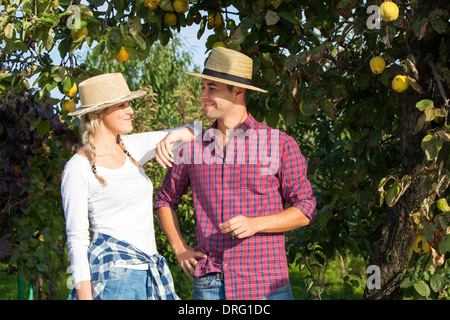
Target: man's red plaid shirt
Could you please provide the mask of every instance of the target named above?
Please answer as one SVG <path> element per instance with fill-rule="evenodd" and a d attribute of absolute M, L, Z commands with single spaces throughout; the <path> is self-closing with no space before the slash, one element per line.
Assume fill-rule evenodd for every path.
<path fill-rule="evenodd" d="M 285 133 L 258 122 L 249 114 L 247 118 L 235 132 L 226 149 L 225 158 L 221 144 L 222 137 L 219 130 L 215 129 L 215 123 L 205 132 L 190 143 L 186 144 L 179 153 L 174 166 L 168 170 L 161 188 L 157 193 L 154 209 L 165 206 L 176 210 L 183 196 L 191 185 L 196 215 L 196 229 L 197 243 L 195 250 L 208 254 L 208 258 L 198 261 L 194 275 L 198 277 L 213 272 L 224 272 L 226 298 L 244 300 L 264 298 L 279 288 L 289 283 L 284 233 L 259 233 L 244 239 L 233 238 L 230 234 L 222 234 L 218 226 L 232 217 L 239 215 L 254 217 L 276 214 L 284 210 L 286 204 L 297 208 L 312 221 L 316 211 L 316 202 L 310 183 L 307 178 L 307 164 L 296 141 Z"/>

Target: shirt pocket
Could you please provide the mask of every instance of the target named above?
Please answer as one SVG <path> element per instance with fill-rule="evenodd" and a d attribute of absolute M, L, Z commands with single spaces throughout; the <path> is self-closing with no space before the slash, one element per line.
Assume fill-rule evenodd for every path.
<path fill-rule="evenodd" d="M 241 189 L 243 191 L 247 191 L 254 195 L 264 195 L 268 193 L 268 188 L 271 188 L 272 178 L 274 178 L 267 174 L 267 169 L 265 165 L 257 164 L 249 164 L 247 165 L 242 165 L 240 169 L 240 173 L 239 177 Z"/>

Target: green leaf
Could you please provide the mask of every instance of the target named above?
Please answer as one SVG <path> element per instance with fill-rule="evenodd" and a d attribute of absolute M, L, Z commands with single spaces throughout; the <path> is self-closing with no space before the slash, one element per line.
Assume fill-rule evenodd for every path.
<path fill-rule="evenodd" d="M 440 242 L 439 247 L 439 251 L 442 255 L 443 254 L 447 252 L 450 252 L 450 235 L 448 234 L 444 236 L 443 237 Z"/>
<path fill-rule="evenodd" d="M 103 42 L 101 42 L 94 48 L 92 53 L 93 57 L 97 57 L 102 54 L 105 50 L 105 42 L 101 41 Z"/>
<path fill-rule="evenodd" d="M 432 20 L 430 21 L 432 26 L 438 33 L 443 34 L 446 32 L 447 27 L 447 23 L 441 20 Z"/>
<path fill-rule="evenodd" d="M 17 40 L 14 41 L 14 48 L 19 50 L 25 52 L 28 50 L 28 46 L 22 41 L 17 39 Z"/>
<path fill-rule="evenodd" d="M 412 278 L 412 276 L 406 276 L 408 277 L 403 278 L 400 283 L 399 286 L 401 288 L 407 288 L 413 286 L 415 282 L 415 279 Z"/>
<path fill-rule="evenodd" d="M 54 44 L 54 40 L 53 36 L 54 32 L 52 28 L 50 28 L 48 32 L 47 36 L 44 43 L 45 47 L 45 48 L 47 51 L 51 51 L 51 48 L 52 50 Z"/>
<path fill-rule="evenodd" d="M 415 283 L 414 286 L 414 287 L 419 294 L 425 297 L 427 297 L 429 296 L 431 292 L 429 287 L 425 281 L 421 280 L 421 281 Z"/>
<path fill-rule="evenodd" d="M 140 18 L 135 16 L 135 17 L 132 18 L 128 20 L 128 25 L 130 32 L 131 33 L 140 32 L 142 29 L 141 19 Z"/>
<path fill-rule="evenodd" d="M 51 14 L 48 14 L 44 13 L 43 15 L 44 17 L 37 20 L 43 22 L 50 23 L 52 27 L 54 27 L 58 25 L 60 21 L 59 17 L 55 15 Z"/>
<path fill-rule="evenodd" d="M 327 224 L 333 213 L 329 205 L 325 206 L 321 209 L 318 211 L 316 219 L 321 227 L 326 227 Z"/>
<path fill-rule="evenodd" d="M 448 212 L 450 211 L 450 207 L 447 202 L 447 199 L 443 198 L 440 198 L 436 203 L 437 206 L 440 211 L 444 212 Z"/>
<path fill-rule="evenodd" d="M 416 108 L 420 110 L 420 111 L 424 111 L 433 107 L 434 105 L 433 101 L 428 99 L 424 99 L 416 103 Z"/>
<path fill-rule="evenodd" d="M 297 66 L 298 62 L 298 56 L 296 55 L 290 55 L 290 56 L 286 58 L 283 67 L 290 72 Z"/>
<path fill-rule="evenodd" d="M 74 82 L 73 78 L 69 77 L 66 77 L 63 81 L 63 89 L 66 93 L 67 92 L 72 88 Z"/>
<path fill-rule="evenodd" d="M 301 22 L 296 15 L 292 12 L 280 12 L 279 15 L 282 18 L 286 20 L 291 23 L 295 24 L 299 24 Z"/>
<path fill-rule="evenodd" d="M 402 188 L 401 189 L 402 186 L 400 181 L 395 181 L 391 187 L 386 193 L 385 198 L 386 204 L 391 207 L 395 204 L 397 198 L 400 193 Z"/>
<path fill-rule="evenodd" d="M 3 79 L 11 77 L 12 75 L 8 73 L 2 72 L 0 72 L 0 79 Z"/>
<path fill-rule="evenodd" d="M 4 29 L 4 36 L 5 34 L 6 38 L 11 39 L 14 37 L 15 31 L 15 27 L 12 23 L 8 23 Z"/>
<path fill-rule="evenodd" d="M 426 120 L 427 121 L 431 121 L 435 119 L 436 115 L 436 109 L 432 108 L 428 108 L 430 109 L 425 109 L 424 114 L 425 112 Z"/>
<path fill-rule="evenodd" d="M 136 42 L 138 46 L 141 50 L 145 50 L 146 48 L 146 43 L 144 38 L 138 33 L 133 32 L 131 34 L 133 38 Z"/>
<path fill-rule="evenodd" d="M 257 1 L 252 1 L 252 8 L 255 15 L 260 15 L 263 10 L 265 6 L 265 0 L 255 0 Z"/>
<path fill-rule="evenodd" d="M 274 108 L 266 113 L 266 120 L 268 125 L 272 127 L 277 127 L 279 120 L 279 112 L 277 108 Z"/>
<path fill-rule="evenodd" d="M 42 136 L 46 136 L 50 129 L 50 124 L 48 120 L 41 120 L 38 127 L 38 133 Z"/>
<path fill-rule="evenodd" d="M 309 293 L 316 297 L 321 295 L 322 294 L 324 290 L 324 286 L 321 284 L 312 284 L 314 285 L 310 288 Z"/>
<path fill-rule="evenodd" d="M 430 282 L 431 289 L 435 292 L 440 292 L 444 287 L 446 283 L 445 275 L 443 274 L 436 274 L 431 277 Z"/>
<path fill-rule="evenodd" d="M 231 42 L 235 45 L 239 45 L 243 43 L 245 39 L 245 33 L 242 29 L 241 26 L 238 26 L 231 37 Z"/>
<path fill-rule="evenodd" d="M 301 107 L 300 111 L 306 116 L 311 116 L 311 115 L 316 113 L 318 108 L 318 105 L 316 101 L 312 99 L 307 99 L 303 104 Z"/>
<path fill-rule="evenodd" d="M 330 119 L 335 119 L 336 117 L 335 115 L 336 109 L 332 102 L 327 99 L 321 99 L 319 102 L 319 104 L 321 108 L 326 114 Z"/>
<path fill-rule="evenodd" d="M 36 266 L 37 270 L 41 272 L 45 272 L 46 268 L 46 265 L 43 263 L 38 264 Z"/>
<path fill-rule="evenodd" d="M 423 139 L 421 143 L 421 147 L 425 153 L 428 161 L 434 161 L 437 159 L 439 152 L 441 149 L 443 145 L 443 141 L 440 139 L 435 135 L 430 134 L 426 136 Z"/>

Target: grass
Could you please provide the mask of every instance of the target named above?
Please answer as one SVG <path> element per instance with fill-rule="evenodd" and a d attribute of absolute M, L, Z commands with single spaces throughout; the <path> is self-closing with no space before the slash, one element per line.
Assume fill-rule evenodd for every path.
<path fill-rule="evenodd" d="M 361 258 L 349 257 L 344 260 L 344 277 L 341 263 L 338 258 L 328 263 L 328 267 L 325 272 L 325 280 L 326 278 L 324 289 L 320 296 L 320 299 L 327 300 L 358 300 L 362 299 L 364 290 L 366 277 L 365 274 L 366 268 L 364 260 Z M 311 277 L 310 273 L 305 267 L 302 271 L 298 271 L 298 267 L 291 265 L 290 278 L 293 295 L 295 300 L 304 300 L 319 299 L 319 297 L 315 297 L 308 293 L 307 286 L 306 284 Z"/>
<path fill-rule="evenodd" d="M 0 300 L 18 300 L 18 287 L 19 283 L 17 275 L 9 275 L 2 271 L 6 268 L 6 264 L 0 264 Z M 69 290 L 66 285 L 67 277 L 61 277 L 64 278 L 60 280 L 57 285 L 56 300 L 66 300 L 68 296 Z M 23 294 L 25 299 L 28 299 L 29 291 L 29 284 L 27 281 L 23 281 Z"/>
<path fill-rule="evenodd" d="M 363 292 L 365 284 L 365 264 L 362 258 L 345 258 L 345 274 L 348 276 L 346 281 L 342 276 L 342 268 L 339 260 L 331 261 L 325 273 L 325 279 L 328 284 L 319 298 L 326 300 L 339 300 L 341 299 L 354 300 L 362 299 Z M 295 300 L 310 300 L 316 298 L 309 294 L 305 282 L 310 276 L 309 272 L 306 268 L 301 271 L 296 267 L 291 265 L 290 278 L 293 295 Z M 7 266 L 0 263 L 0 300 L 18 300 L 18 280 L 16 275 L 8 275 L 2 271 Z M 66 300 L 69 292 L 66 283 L 67 277 L 63 277 L 58 286 L 56 297 L 57 300 Z M 186 282 L 187 278 L 183 275 L 172 269 L 172 272 L 175 282 L 179 281 L 183 282 L 183 287 L 193 289 Z M 28 296 L 28 283 L 24 283 L 24 290 L 25 300 Z M 179 295 L 184 299 L 189 299 L 191 295 L 191 291 L 190 293 Z"/>
<path fill-rule="evenodd" d="M 1 271 L 0 272 L 0 300 L 13 300 L 18 298 L 17 287 L 18 287 L 17 282 L 17 277 L 15 276 L 8 276 L 5 272 Z M 0 270 L 1 270 L 5 269 L 6 265 L 2 264 L 0 264 Z"/>

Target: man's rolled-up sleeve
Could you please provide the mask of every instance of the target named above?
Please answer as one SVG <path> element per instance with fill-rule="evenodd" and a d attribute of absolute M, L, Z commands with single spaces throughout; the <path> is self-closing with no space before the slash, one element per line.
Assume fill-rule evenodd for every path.
<path fill-rule="evenodd" d="M 280 168 L 279 172 L 281 181 L 282 192 L 285 199 L 290 205 L 292 207 L 297 207 L 311 222 L 316 214 L 316 199 L 314 196 L 310 181 L 307 178 L 307 164 L 304 156 L 303 156 L 297 143 L 292 137 L 286 135 L 284 141 L 281 142 L 281 148 L 282 148 Z"/>
<path fill-rule="evenodd" d="M 167 172 L 164 178 L 161 189 L 156 192 L 156 197 L 154 206 L 154 210 L 155 210 L 161 207 L 170 207 L 176 211 L 178 206 L 181 202 L 181 198 L 183 194 L 187 193 L 189 185 L 189 178 L 186 165 L 182 163 L 178 164 L 174 164 Z"/>

